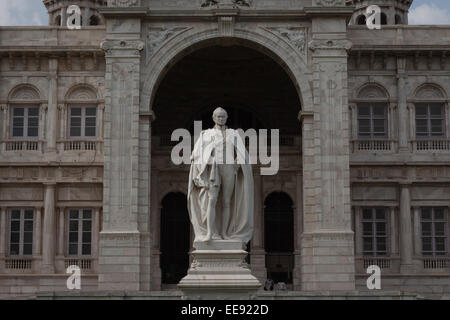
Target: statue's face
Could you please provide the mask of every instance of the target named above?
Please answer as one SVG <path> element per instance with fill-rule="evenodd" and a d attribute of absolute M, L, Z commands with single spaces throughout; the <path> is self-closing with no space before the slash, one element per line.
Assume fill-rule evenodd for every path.
<path fill-rule="evenodd" d="M 214 121 L 216 125 L 224 126 L 226 124 L 227 120 L 228 117 L 226 112 L 220 111 L 213 115 L 213 121 Z"/>

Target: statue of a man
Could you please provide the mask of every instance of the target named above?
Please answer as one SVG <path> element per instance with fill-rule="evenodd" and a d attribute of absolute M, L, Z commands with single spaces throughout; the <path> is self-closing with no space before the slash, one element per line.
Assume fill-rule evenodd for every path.
<path fill-rule="evenodd" d="M 253 231 L 253 179 L 251 166 L 248 162 L 247 152 L 241 138 L 236 130 L 227 128 L 226 123 L 228 116 L 226 110 L 217 107 L 213 114 L 214 128 L 202 131 L 195 144 L 191 159 L 191 164 L 189 180 L 188 203 L 189 212 L 195 235 L 195 241 L 226 240 L 230 239 L 239 240 L 246 244 L 251 238 Z"/>

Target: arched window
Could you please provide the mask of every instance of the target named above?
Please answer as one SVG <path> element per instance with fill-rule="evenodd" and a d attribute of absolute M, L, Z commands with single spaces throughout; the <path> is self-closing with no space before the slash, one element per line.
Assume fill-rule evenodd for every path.
<path fill-rule="evenodd" d="M 294 248 L 294 228 L 293 203 L 289 195 L 283 192 L 275 192 L 268 195 L 265 201 L 264 218 L 264 234 L 266 258 L 267 277 L 275 282 L 282 282 L 290 284 L 293 282 L 292 272 L 294 267 L 294 258 L 293 254 Z"/>
<path fill-rule="evenodd" d="M 20 140 L 39 139 L 40 98 L 38 91 L 34 87 L 27 85 L 16 87 L 10 94 L 8 100 L 10 107 L 10 138 Z"/>
<path fill-rule="evenodd" d="M 88 86 L 81 85 L 74 88 L 69 92 L 66 98 L 68 114 L 67 138 L 72 139 L 79 140 L 90 139 L 95 139 L 99 136 L 98 123 L 97 97 L 95 92 Z"/>
<path fill-rule="evenodd" d="M 364 15 L 360 15 L 357 19 L 357 24 L 360 25 L 366 25 L 366 16 Z"/>
<path fill-rule="evenodd" d="M 376 85 L 367 85 L 360 90 L 358 94 L 357 115 L 357 133 L 358 139 L 387 139 L 389 135 L 388 130 L 388 96 L 384 89 Z"/>
<path fill-rule="evenodd" d="M 56 16 L 54 24 L 56 26 L 61 26 L 61 15 L 57 15 L 59 16 Z"/>
<path fill-rule="evenodd" d="M 177 284 L 187 273 L 189 266 L 190 232 L 190 223 L 186 195 L 179 193 L 170 193 L 165 196 L 162 201 L 161 216 L 160 248 L 161 254 L 161 258 L 160 263 L 162 275 L 162 284 Z"/>
<path fill-rule="evenodd" d="M 403 24 L 402 20 L 400 16 L 401 15 L 396 14 L 398 15 L 395 15 L 395 23 L 396 25 Z"/>
<path fill-rule="evenodd" d="M 381 25 L 387 25 L 387 17 L 385 13 L 381 13 Z"/>
<path fill-rule="evenodd" d="M 446 96 L 443 90 L 437 86 L 432 84 L 425 84 L 415 91 L 415 125 L 416 137 L 417 139 L 444 138 L 446 137 L 446 115 L 445 106 Z"/>
<path fill-rule="evenodd" d="M 100 25 L 100 20 L 98 16 L 94 15 L 92 15 L 89 20 L 89 25 L 91 26 L 95 26 Z"/>

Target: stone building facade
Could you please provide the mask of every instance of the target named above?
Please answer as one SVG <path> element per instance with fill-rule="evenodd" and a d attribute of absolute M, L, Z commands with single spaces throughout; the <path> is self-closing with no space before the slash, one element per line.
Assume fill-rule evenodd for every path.
<path fill-rule="evenodd" d="M 230 110 L 230 127 L 281 129 L 280 170 L 276 176 L 260 176 L 259 165 L 254 167 L 255 199 L 255 235 L 249 245 L 251 272 L 263 282 L 268 277 L 281 281 L 294 291 L 366 291 L 367 267 L 374 264 L 382 269 L 382 290 L 399 290 L 438 297 L 450 294 L 449 222 L 450 196 L 450 58 L 450 26 L 407 26 L 407 12 L 413 0 L 221 0 L 217 1 L 197 0 L 43 0 L 49 12 L 49 27 L 0 27 L 0 296 L 32 295 L 45 291 L 66 291 L 66 267 L 76 264 L 82 269 L 82 289 L 88 291 L 129 291 L 158 292 L 174 289 L 180 276 L 187 270 L 192 240 L 186 209 L 188 166 L 173 164 L 170 160 L 172 130 L 179 128 L 191 129 L 194 120 L 208 122 L 211 109 L 219 105 Z M 364 9 L 374 3 L 382 8 L 382 30 L 369 30 L 365 25 Z M 76 3 L 82 10 L 82 29 L 73 31 L 65 27 L 66 7 Z"/>

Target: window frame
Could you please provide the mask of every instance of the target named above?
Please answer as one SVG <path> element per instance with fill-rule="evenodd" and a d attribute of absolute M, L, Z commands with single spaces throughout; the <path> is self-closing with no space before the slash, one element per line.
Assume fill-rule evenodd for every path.
<path fill-rule="evenodd" d="M 99 136 L 99 120 L 98 109 L 99 111 L 98 105 L 94 104 L 84 104 L 70 103 L 67 107 L 68 112 L 67 113 L 67 138 L 74 141 L 81 140 L 97 140 Z M 72 112 L 72 108 L 81 108 L 81 117 L 80 136 L 71 136 Z M 95 136 L 85 136 L 86 124 L 86 110 L 91 108 L 96 110 L 95 119 Z M 93 117 L 92 115 L 87 117 Z"/>
<path fill-rule="evenodd" d="M 415 134 L 415 138 L 418 140 L 422 139 L 426 140 L 431 139 L 445 139 L 447 131 L 446 124 L 446 112 L 445 103 L 437 102 L 418 102 L 414 104 L 414 118 Z M 442 134 L 439 136 L 432 136 L 432 131 L 431 120 L 441 120 L 442 128 Z M 417 127 L 418 129 L 417 121 L 419 120 L 423 120 L 426 119 L 427 121 L 427 136 L 418 136 Z M 441 108 L 441 118 L 432 118 L 431 113 L 431 105 L 439 105 Z M 425 106 L 427 109 L 427 114 L 426 118 L 420 118 L 418 119 L 417 112 L 417 108 L 420 106 Z"/>
<path fill-rule="evenodd" d="M 449 252 L 448 235 L 448 208 L 441 206 L 437 206 L 433 207 L 420 207 L 420 228 L 421 250 L 421 256 L 428 258 L 440 258 L 448 256 Z M 444 238 L 444 254 L 436 254 L 436 238 Z M 436 236 L 435 231 L 435 222 L 444 222 L 444 236 Z M 424 241 L 422 240 L 425 238 L 431 238 L 431 254 L 425 254 L 423 246 Z M 427 236 L 424 236 L 423 229 L 423 225 L 424 221 L 430 223 L 431 223 L 431 235 Z M 442 209 L 444 218 L 443 220 L 439 219 L 435 219 L 435 209 Z M 423 209 L 431 209 L 431 219 L 423 219 Z"/>
<path fill-rule="evenodd" d="M 381 257 L 385 258 L 389 257 L 391 253 L 390 242 L 390 213 L 387 207 L 361 207 L 360 214 L 360 227 L 361 233 L 360 237 L 361 245 L 361 252 L 364 257 Z M 379 255 L 377 248 L 378 238 L 385 238 L 385 244 L 386 248 L 385 253 Z M 384 222 L 385 226 L 385 235 L 381 236 L 377 235 L 376 223 Z M 364 247 L 364 238 L 372 238 L 372 247 L 371 252 L 372 253 L 368 254 Z M 365 236 L 364 231 L 364 223 L 371 223 L 371 236 Z M 383 210 L 384 214 L 384 219 L 377 219 L 376 216 L 377 210 Z M 371 210 L 371 219 L 365 219 L 364 217 L 364 210 Z"/>
<path fill-rule="evenodd" d="M 357 122 L 356 124 L 357 132 L 357 136 L 359 140 L 377 140 L 379 139 L 384 140 L 389 138 L 389 121 L 388 102 L 373 102 L 367 101 L 365 102 L 361 102 L 357 103 L 356 108 L 356 118 Z M 375 136 L 374 127 L 374 120 L 384 120 L 384 136 Z M 360 120 L 369 120 L 370 126 L 370 136 L 362 136 L 360 130 Z M 383 105 L 384 114 L 383 118 L 379 118 L 378 116 L 374 116 L 374 106 L 380 106 Z M 360 117 L 360 107 L 368 107 L 370 111 L 370 114 L 368 118 Z"/>
<path fill-rule="evenodd" d="M 32 258 L 35 251 L 35 234 L 36 212 L 34 208 L 24 207 L 18 208 L 9 208 L 7 212 L 8 212 L 8 217 L 7 226 L 8 230 L 7 235 L 7 244 L 8 248 L 7 249 L 8 257 L 15 258 Z M 11 254 L 11 236 L 12 230 L 11 226 L 12 220 L 12 212 L 17 210 L 20 212 L 20 216 L 19 221 L 20 221 L 19 232 L 19 254 Z M 32 222 L 31 239 L 31 254 L 23 254 L 25 244 L 24 240 L 24 236 L 25 230 L 24 231 L 25 220 L 29 220 L 31 219 L 25 219 L 25 211 L 32 211 L 33 216 L 31 220 Z"/>
<path fill-rule="evenodd" d="M 10 128 L 9 133 L 10 139 L 17 140 L 39 140 L 40 136 L 40 119 L 41 113 L 39 104 L 10 104 L 10 118 L 9 122 Z M 14 136 L 14 120 L 15 116 L 14 115 L 14 110 L 17 108 L 24 108 L 23 125 L 23 132 L 22 136 Z M 33 118 L 37 118 L 37 136 L 28 136 L 29 122 L 29 109 L 37 109 L 38 113 L 37 116 L 32 116 Z"/>
<path fill-rule="evenodd" d="M 93 258 L 93 250 L 94 242 L 93 244 L 94 236 L 94 216 L 95 212 L 94 208 L 81 208 L 77 207 L 75 208 L 67 208 L 65 212 L 66 219 L 65 228 L 66 233 L 65 240 L 66 244 L 65 249 L 65 258 Z M 78 226 L 77 255 L 70 254 L 70 221 L 75 219 L 70 219 L 70 212 L 74 210 L 78 211 L 79 216 L 76 220 L 78 221 Z M 83 250 L 83 221 L 87 220 L 89 219 L 83 219 L 82 216 L 84 210 L 91 210 L 91 217 L 90 219 L 91 223 L 91 227 L 90 234 L 91 232 L 90 241 L 90 254 L 86 255 L 87 254 L 82 254 Z"/>

